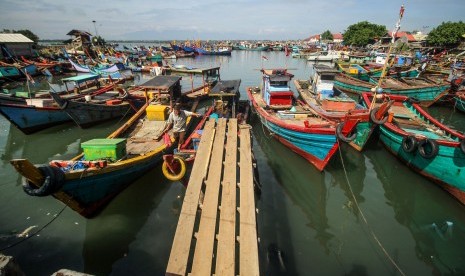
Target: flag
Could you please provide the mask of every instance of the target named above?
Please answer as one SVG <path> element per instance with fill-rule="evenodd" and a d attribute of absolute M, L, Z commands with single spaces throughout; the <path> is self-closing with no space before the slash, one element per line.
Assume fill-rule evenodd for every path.
<path fill-rule="evenodd" d="M 262 56 L 262 60 L 268 60 L 268 58 L 264 56 Z"/>
<path fill-rule="evenodd" d="M 399 17 L 402 18 L 405 10 L 404 7 L 404 5 L 402 5 L 400 9 Z"/>
<path fill-rule="evenodd" d="M 290 52 L 288 47 L 286 44 L 285 49 L 284 47 L 286 57 L 290 55 Z"/>

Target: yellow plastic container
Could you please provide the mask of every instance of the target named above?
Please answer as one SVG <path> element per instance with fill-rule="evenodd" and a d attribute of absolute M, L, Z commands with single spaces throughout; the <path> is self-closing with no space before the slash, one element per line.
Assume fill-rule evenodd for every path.
<path fill-rule="evenodd" d="M 359 72 L 357 68 L 350 68 L 349 71 L 350 74 L 358 74 L 358 72 Z"/>
<path fill-rule="evenodd" d="M 169 113 L 169 107 L 164 105 L 149 105 L 146 110 L 147 118 L 150 121 L 163 121 L 167 120 Z"/>

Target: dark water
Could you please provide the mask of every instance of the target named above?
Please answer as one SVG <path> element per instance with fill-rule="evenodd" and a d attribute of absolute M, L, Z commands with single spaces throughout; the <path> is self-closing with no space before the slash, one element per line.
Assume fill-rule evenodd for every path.
<path fill-rule="evenodd" d="M 252 122 L 255 154 L 258 160 L 262 193 L 257 203 L 261 269 L 262 275 L 400 275 L 399 269 L 406 275 L 465 275 L 465 207 L 435 185 L 409 169 L 392 156 L 374 138 L 362 154 L 344 145 L 322 174 L 304 160 L 270 137 L 255 117 Z M 48 275 L 63 268 L 99 275 L 163 275 L 167 264 L 185 189 L 180 183 L 172 183 L 164 179 L 159 167 L 137 180 L 110 203 L 99 216 L 93 219 L 84 219 L 52 197 L 40 198 L 27 196 L 21 189 L 21 179 L 7 161 L 14 158 L 27 158 L 36 163 L 44 163 L 53 159 L 68 159 L 80 151 L 80 143 L 93 138 L 106 136 L 122 123 L 114 121 L 90 129 L 82 130 L 70 123 L 27 136 L 0 117 L 0 232 L 0 249 L 21 241 L 15 235 L 32 226 L 31 234 L 42 228 L 38 235 L 0 252 L 14 256 L 27 275 Z M 311 64 L 299 59 L 286 58 L 283 53 L 267 53 L 234 51 L 232 57 L 202 57 L 194 60 L 180 60 L 176 63 L 199 67 L 220 66 L 222 79 L 242 79 L 241 88 L 258 85 L 261 67 L 289 67 L 298 79 L 310 76 Z M 445 123 L 465 131 L 465 116 L 447 107 L 431 107 L 430 112 Z M 261 61 L 261 55 L 267 55 L 268 61 Z"/>

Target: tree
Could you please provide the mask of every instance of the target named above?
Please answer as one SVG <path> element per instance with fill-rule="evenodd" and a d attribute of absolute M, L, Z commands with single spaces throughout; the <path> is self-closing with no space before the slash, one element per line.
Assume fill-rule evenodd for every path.
<path fill-rule="evenodd" d="M 371 23 L 367 21 L 363 21 L 349 26 L 343 35 L 344 37 L 344 45 L 366 46 L 367 44 L 371 44 L 375 42 L 375 39 L 380 37 L 386 34 L 388 29 L 383 25 L 378 25 Z"/>
<path fill-rule="evenodd" d="M 331 32 L 328 30 L 326 31 L 325 32 L 321 34 L 321 40 L 331 40 L 331 41 L 333 40 L 333 36 Z"/>
<path fill-rule="evenodd" d="M 442 24 L 435 28 L 428 34 L 427 41 L 430 45 L 443 46 L 455 46 L 459 44 L 465 33 L 465 23 L 461 21 L 457 22 L 452 22 L 443 22 Z"/>
<path fill-rule="evenodd" d="M 38 43 L 39 39 L 40 38 L 31 31 L 29 30 L 13 30 L 3 29 L 2 33 L 18 33 L 22 34 L 33 41 L 36 45 Z"/>
<path fill-rule="evenodd" d="M 93 44 L 98 45 L 102 45 L 102 46 L 106 44 L 106 41 L 100 36 L 94 36 L 92 39 Z"/>

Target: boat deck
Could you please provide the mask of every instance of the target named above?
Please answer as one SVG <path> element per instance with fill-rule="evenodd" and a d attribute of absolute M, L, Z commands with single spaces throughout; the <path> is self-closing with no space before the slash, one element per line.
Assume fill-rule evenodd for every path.
<path fill-rule="evenodd" d="M 219 119 L 215 127 L 215 120 L 208 121 L 205 126 L 187 188 L 173 243 L 167 268 L 166 275 L 259 275 L 258 244 L 257 234 L 251 139 L 250 127 L 238 126 L 236 119 Z"/>
<path fill-rule="evenodd" d="M 136 128 L 130 136 L 131 138 L 127 140 L 126 149 L 128 155 L 143 155 L 158 148 L 164 143 L 163 139 L 156 141 L 155 139 L 163 130 L 166 123 L 165 121 L 152 121 L 145 119 L 141 120 Z M 169 133 L 171 134 L 171 130 Z"/>
<path fill-rule="evenodd" d="M 320 125 L 326 125 L 330 124 L 328 121 L 320 117 L 315 111 L 311 110 L 308 106 L 296 105 L 295 107 L 296 111 L 290 111 L 290 107 L 285 110 L 281 110 L 277 111 L 273 110 L 269 110 L 268 114 L 274 117 L 287 124 L 289 124 L 303 127 L 306 124 L 317 126 Z M 259 107 L 266 109 L 267 105 L 263 100 L 260 93 L 253 93 L 252 95 Z"/>

